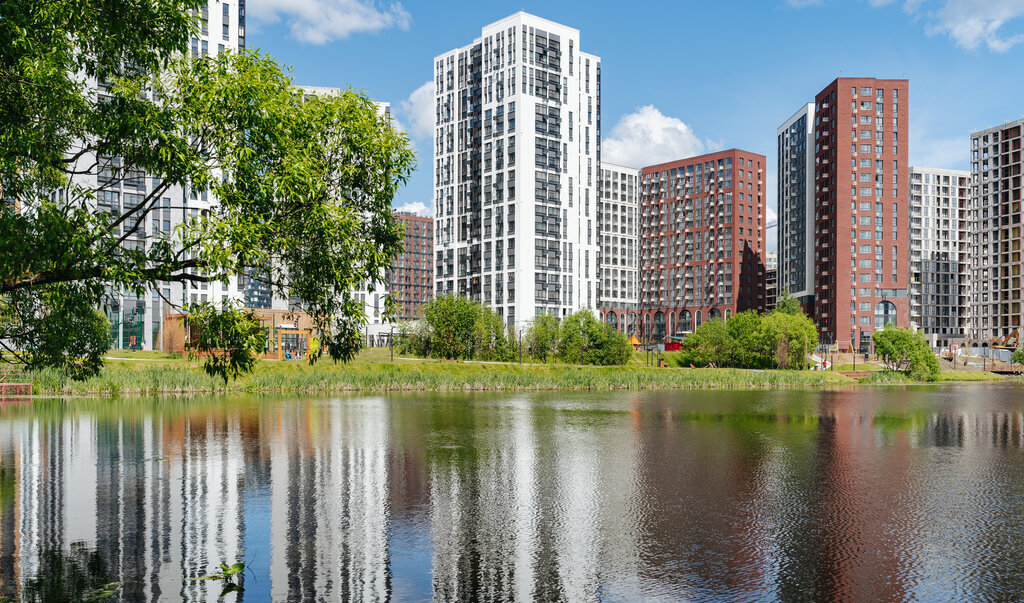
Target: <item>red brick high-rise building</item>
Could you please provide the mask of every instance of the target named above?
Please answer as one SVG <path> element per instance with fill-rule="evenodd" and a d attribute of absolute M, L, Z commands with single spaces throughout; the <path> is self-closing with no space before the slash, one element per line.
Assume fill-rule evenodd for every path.
<path fill-rule="evenodd" d="M 426 303 L 433 298 L 433 219 L 404 212 L 396 212 L 395 216 L 405 224 L 404 252 L 397 256 L 388 273 L 388 293 L 398 302 L 397 320 L 414 320 L 422 318 Z"/>
<path fill-rule="evenodd" d="M 643 168 L 641 176 L 640 308 L 642 333 L 655 341 L 674 335 L 691 332 L 703 322 L 715 317 L 724 319 L 748 309 L 764 310 L 765 302 L 765 156 L 747 151 L 733 149 Z"/>
<path fill-rule="evenodd" d="M 813 131 L 813 174 L 813 194 L 806 197 L 813 206 L 814 233 L 806 239 L 813 247 L 813 315 L 823 344 L 837 343 L 844 349 L 870 346 L 871 334 L 890 323 L 907 328 L 909 321 L 908 283 L 909 275 L 909 242 L 908 81 L 867 78 L 838 78 L 815 96 Z M 780 223 L 788 218 L 780 214 Z"/>

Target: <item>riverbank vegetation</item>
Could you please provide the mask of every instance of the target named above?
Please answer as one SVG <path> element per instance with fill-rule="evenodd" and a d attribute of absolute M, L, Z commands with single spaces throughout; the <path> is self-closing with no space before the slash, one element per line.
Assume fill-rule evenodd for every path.
<path fill-rule="evenodd" d="M 523 337 L 517 335 L 512 326 L 490 308 L 463 297 L 447 295 L 432 299 L 426 306 L 423 319 L 414 324 L 405 324 L 400 329 L 398 349 L 401 353 L 426 358 L 502 362 L 523 361 L 543 363 L 555 358 L 563 362 L 593 365 L 625 365 L 632 356 L 632 350 L 625 336 L 610 326 L 600 323 L 589 310 L 581 310 L 559 320 L 547 314 L 536 317 Z"/>
<path fill-rule="evenodd" d="M 756 371 L 732 369 L 659 369 L 634 363 L 618 367 L 542 364 L 464 362 L 396 357 L 392 363 L 387 349 L 366 350 L 348 364 L 261 361 L 252 372 L 226 384 L 223 379 L 205 374 L 200 363 L 182 359 L 109 360 L 98 376 L 76 382 L 58 369 L 46 369 L 35 373 L 35 395 L 138 395 L 240 392 L 259 393 L 314 393 L 353 391 L 518 391 L 704 389 L 816 389 L 847 386 L 857 382 L 838 373 L 803 371 Z M 124 358 L 131 354 L 119 353 Z"/>
<path fill-rule="evenodd" d="M 814 323 L 801 310 L 799 304 L 785 297 L 776 309 L 766 314 L 749 311 L 738 313 L 725 322 L 717 318 L 708 321 L 697 327 L 694 333 L 684 339 L 679 353 L 668 355 L 669 362 L 675 366 L 696 367 L 713 366 L 755 369 L 784 368 L 807 368 L 808 356 L 818 345 L 818 337 Z"/>
<path fill-rule="evenodd" d="M 874 333 L 873 338 L 876 353 L 889 372 L 903 373 L 911 381 L 938 381 L 941 372 L 938 360 L 926 340 L 922 332 L 898 327 L 889 324 L 882 330 Z"/>

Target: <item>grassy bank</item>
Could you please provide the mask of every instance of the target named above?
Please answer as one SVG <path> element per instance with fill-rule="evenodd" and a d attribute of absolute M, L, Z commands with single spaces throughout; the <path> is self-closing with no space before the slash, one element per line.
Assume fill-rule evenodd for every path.
<path fill-rule="evenodd" d="M 849 385 L 856 382 L 837 373 L 802 371 L 753 371 L 734 369 L 661 369 L 645 367 L 636 363 L 623 367 L 601 367 L 558 364 L 490 364 L 397 358 L 392 364 L 386 350 L 368 350 L 350 364 L 322 362 L 312 366 L 299 362 L 261 362 L 253 373 L 228 383 L 206 376 L 198 362 L 152 354 L 140 357 L 118 351 L 119 359 L 109 360 L 99 376 L 83 381 L 72 381 L 58 371 L 46 370 L 36 373 L 34 387 L 36 395 L 143 395 L 176 393 L 247 392 L 274 393 L 278 392 L 407 391 L 499 391 L 705 389 L 815 389 Z"/>

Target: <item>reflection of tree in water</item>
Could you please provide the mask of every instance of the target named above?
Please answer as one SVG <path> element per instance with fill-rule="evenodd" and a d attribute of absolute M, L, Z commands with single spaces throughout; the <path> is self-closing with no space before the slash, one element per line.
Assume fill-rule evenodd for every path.
<path fill-rule="evenodd" d="M 120 583 L 113 581 L 106 562 L 97 551 L 88 549 L 84 543 L 72 543 L 69 554 L 59 549 L 48 550 L 42 553 L 39 575 L 27 581 L 22 600 L 43 602 L 84 601 L 95 601 L 106 600 L 113 596 L 120 587 Z"/>

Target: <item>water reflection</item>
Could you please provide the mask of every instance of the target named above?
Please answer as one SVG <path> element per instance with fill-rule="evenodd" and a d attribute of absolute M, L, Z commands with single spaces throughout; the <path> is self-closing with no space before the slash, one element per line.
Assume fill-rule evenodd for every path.
<path fill-rule="evenodd" d="M 220 399 L 197 401 L 42 401 L 30 407 L 4 407 L 0 422 L 0 597 L 76 599 L 111 587 L 119 600 L 217 600 L 222 585 L 187 579 L 209 573 L 218 563 L 247 563 L 240 600 L 520 599 L 807 599 L 1012 598 L 1023 590 L 1024 389 L 1007 386 L 958 387 L 807 393 L 686 393 L 357 398 L 332 400 Z"/>

